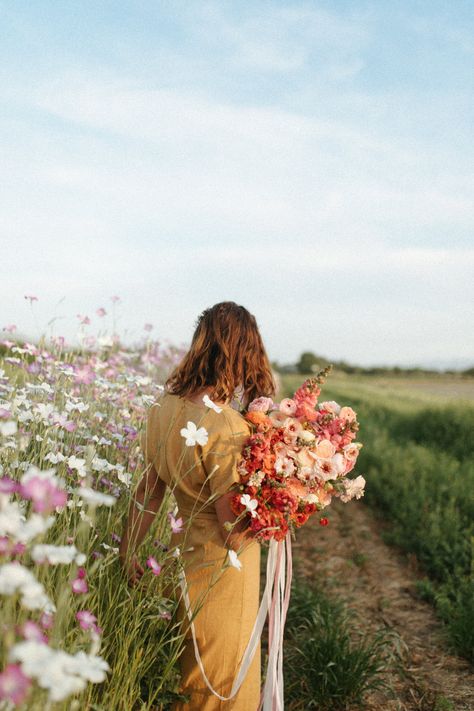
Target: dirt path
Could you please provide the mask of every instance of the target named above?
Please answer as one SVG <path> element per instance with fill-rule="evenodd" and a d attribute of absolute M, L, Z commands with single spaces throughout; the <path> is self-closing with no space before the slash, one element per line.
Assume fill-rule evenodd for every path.
<path fill-rule="evenodd" d="M 329 590 L 342 597 L 357 614 L 358 624 L 371 630 L 384 625 L 397 631 L 406 646 L 403 656 L 403 671 L 394 672 L 389 681 L 396 693 L 396 701 L 380 695 L 367 699 L 366 711 L 474 711 L 474 672 L 464 660 L 449 654 L 443 641 L 441 626 L 430 605 L 417 598 L 415 584 L 421 576 L 416 569 L 416 563 L 382 541 L 380 531 L 385 526 L 361 500 L 344 505 L 336 501 L 331 507 L 331 517 L 329 526 L 321 527 L 317 518 L 298 531 L 297 540 L 293 545 L 295 557 L 295 573 L 314 580 L 322 576 Z"/>

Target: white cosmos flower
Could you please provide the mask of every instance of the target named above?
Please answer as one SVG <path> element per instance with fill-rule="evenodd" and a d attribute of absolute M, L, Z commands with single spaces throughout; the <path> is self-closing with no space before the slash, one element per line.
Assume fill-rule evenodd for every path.
<path fill-rule="evenodd" d="M 102 505 L 110 507 L 116 503 L 116 498 L 113 496 L 99 492 L 87 487 L 81 487 L 76 490 L 76 493 L 88 503 L 94 506 L 98 506 Z"/>
<path fill-rule="evenodd" d="M 122 471 L 119 470 L 117 474 L 117 479 L 127 487 L 130 487 L 132 480 L 132 474 Z"/>
<path fill-rule="evenodd" d="M 85 459 L 81 458 L 77 458 L 77 457 L 73 455 L 68 458 L 67 463 L 68 467 L 77 471 L 78 476 L 83 477 L 87 476 L 87 472 L 85 466 Z"/>
<path fill-rule="evenodd" d="M 180 431 L 181 436 L 185 438 L 185 442 L 187 446 L 194 446 L 198 444 L 202 446 L 206 444 L 208 440 L 208 434 L 207 430 L 203 427 L 197 428 L 196 424 L 191 421 L 187 421 L 187 428 L 182 428 Z"/>
<path fill-rule="evenodd" d="M 233 549 L 229 549 L 228 552 L 229 561 L 230 565 L 234 567 L 239 570 L 242 568 L 242 564 L 238 557 L 237 553 Z"/>
<path fill-rule="evenodd" d="M 69 545 L 59 546 L 44 544 L 37 544 L 32 548 L 31 555 L 32 558 L 35 562 L 40 563 L 46 561 L 51 565 L 64 564 L 70 564 L 74 561 L 78 565 L 83 565 L 86 561 L 86 557 L 83 553 L 79 552 L 74 545 Z"/>
<path fill-rule="evenodd" d="M 65 407 L 65 408 L 67 412 L 72 412 L 76 410 L 81 413 L 88 410 L 89 409 L 89 405 L 80 401 L 76 402 L 71 401 L 67 401 Z"/>
<path fill-rule="evenodd" d="M 45 461 L 49 461 L 53 464 L 57 464 L 65 460 L 67 458 L 60 452 L 54 453 L 50 452 L 44 457 Z"/>
<path fill-rule="evenodd" d="M 246 509 L 251 515 L 253 517 L 257 516 L 256 510 L 258 506 L 258 502 L 256 499 L 252 499 L 249 494 L 243 494 L 240 498 L 240 502 L 244 505 Z"/>
<path fill-rule="evenodd" d="M 43 585 L 37 581 L 35 577 L 31 571 L 22 565 L 17 563 L 6 563 L 0 567 L 0 594 L 7 595 L 15 595 L 18 591 L 21 595 L 21 602 L 24 607 L 28 609 L 55 610 L 54 606 L 46 594 Z"/>
<path fill-rule="evenodd" d="M 72 694 L 82 691 L 86 687 L 87 682 L 96 683 L 104 681 L 110 668 L 106 661 L 100 657 L 80 651 L 72 655 L 62 650 L 54 649 L 48 645 L 32 640 L 26 640 L 16 644 L 11 648 L 9 656 L 11 661 L 18 661 L 25 675 L 30 678 L 34 678 L 41 688 L 48 690 L 50 701 L 62 701 Z"/>
<path fill-rule="evenodd" d="M 207 394 L 205 394 L 202 399 L 205 405 L 210 408 L 214 410 L 215 412 L 220 413 L 222 412 L 222 408 L 217 405 L 211 400 Z"/>
<path fill-rule="evenodd" d="M 14 420 L 10 420 L 0 424 L 0 434 L 5 437 L 10 436 L 16 434 L 17 430 L 17 424 Z"/>

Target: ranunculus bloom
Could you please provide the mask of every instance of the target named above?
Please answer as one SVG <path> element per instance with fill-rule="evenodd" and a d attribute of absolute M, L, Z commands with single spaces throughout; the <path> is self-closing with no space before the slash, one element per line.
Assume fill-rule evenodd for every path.
<path fill-rule="evenodd" d="M 321 458 L 329 458 L 333 457 L 336 451 L 335 447 L 332 442 L 327 439 L 322 439 L 313 449 L 314 453 Z"/>
<path fill-rule="evenodd" d="M 280 411 L 284 413 L 289 416 L 295 415 L 297 408 L 297 403 L 293 399 L 289 398 L 284 398 L 280 403 L 279 407 Z"/>
<path fill-rule="evenodd" d="M 260 397 L 255 399 L 249 404 L 248 408 L 248 412 L 252 412 L 261 411 L 265 413 L 269 411 L 274 405 L 273 400 L 267 397 Z"/>
<path fill-rule="evenodd" d="M 342 407 L 338 415 L 339 418 L 350 422 L 356 420 L 356 413 L 351 407 L 345 406 L 343 407 Z"/>
<path fill-rule="evenodd" d="M 269 419 L 263 410 L 255 410 L 253 411 L 249 411 L 246 415 L 246 419 L 256 426 L 267 424 L 270 424 Z"/>

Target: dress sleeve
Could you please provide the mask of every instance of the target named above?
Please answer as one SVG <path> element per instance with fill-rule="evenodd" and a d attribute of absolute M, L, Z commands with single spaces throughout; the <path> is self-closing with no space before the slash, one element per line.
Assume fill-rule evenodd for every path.
<path fill-rule="evenodd" d="M 208 441 L 202 450 L 203 463 L 206 474 L 209 478 L 209 484 L 213 497 L 219 497 L 225 493 L 236 483 L 241 480 L 237 470 L 243 447 L 250 433 L 250 425 L 241 417 L 235 419 L 223 411 L 215 415 L 212 425 L 208 430 Z"/>
<path fill-rule="evenodd" d="M 159 440 L 159 422 L 158 418 L 159 412 L 159 406 L 156 402 L 148 410 L 145 422 L 140 437 L 140 444 L 144 457 L 146 466 L 153 464 L 158 472 L 159 470 L 158 464 L 159 458 L 159 450 L 158 446 Z"/>

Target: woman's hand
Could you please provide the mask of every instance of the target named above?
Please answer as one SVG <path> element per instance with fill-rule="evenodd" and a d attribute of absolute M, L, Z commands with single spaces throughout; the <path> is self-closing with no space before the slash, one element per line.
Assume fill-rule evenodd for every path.
<path fill-rule="evenodd" d="M 128 584 L 131 588 L 135 586 L 140 582 L 144 573 L 144 569 L 139 562 L 137 555 L 133 555 L 131 558 L 127 559 L 122 557 L 120 558 L 121 564 L 123 568 L 126 573 L 128 580 Z"/>

